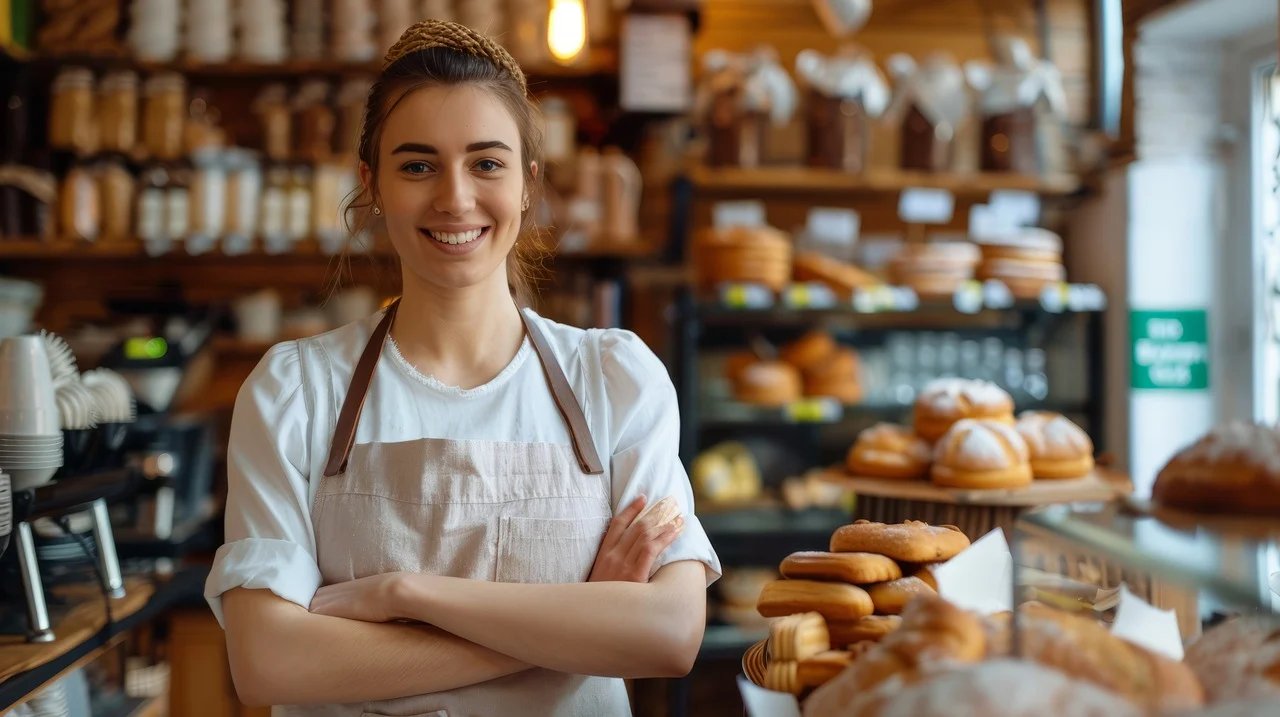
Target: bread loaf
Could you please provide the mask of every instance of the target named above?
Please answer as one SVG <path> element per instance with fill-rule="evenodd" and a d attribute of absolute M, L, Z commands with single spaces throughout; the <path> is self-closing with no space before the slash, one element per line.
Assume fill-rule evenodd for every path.
<path fill-rule="evenodd" d="M 984 489 L 1011 488 L 1029 485 L 1032 480 L 1030 456 L 1026 443 L 1016 430 L 1002 422 L 988 419 L 962 419 L 954 424 L 935 446 L 934 461 L 930 470 L 933 484 L 955 488 Z"/>
<path fill-rule="evenodd" d="M 1181 510 L 1208 513 L 1280 515 L 1280 433 L 1274 427 L 1241 422 L 1232 422 L 1210 432 L 1193 444 L 1174 455 L 1158 474 L 1152 489 L 1152 498 L 1157 503 Z"/>
<path fill-rule="evenodd" d="M 1280 701 L 1280 617 L 1243 617 L 1232 619 L 1206 630 L 1186 651 L 1185 662 L 1202 682 L 1209 702 L 1239 699 L 1270 699 Z"/>

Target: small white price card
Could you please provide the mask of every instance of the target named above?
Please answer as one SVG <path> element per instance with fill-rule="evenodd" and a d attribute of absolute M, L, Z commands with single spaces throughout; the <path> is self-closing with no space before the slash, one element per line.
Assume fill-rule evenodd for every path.
<path fill-rule="evenodd" d="M 719 286 L 719 298 L 722 306 L 732 309 L 763 309 L 772 307 L 776 301 L 773 291 L 766 286 L 760 284 L 746 283 L 726 283 Z"/>
<path fill-rule="evenodd" d="M 249 253 L 252 249 L 252 237 L 242 234 L 228 236 L 223 238 L 221 243 L 223 253 L 228 256 L 239 256 Z"/>
<path fill-rule="evenodd" d="M 967 314 L 975 314 L 982 310 L 984 303 L 984 296 L 982 288 L 982 283 L 976 280 L 967 280 L 953 293 L 953 305 L 957 311 Z"/>
<path fill-rule="evenodd" d="M 1040 303 L 1043 310 L 1050 313 L 1062 313 L 1067 309 L 1067 305 L 1069 289 L 1069 285 L 1061 282 L 1056 282 L 1047 286 L 1041 291 L 1040 298 Z"/>
<path fill-rule="evenodd" d="M 1015 302 L 1012 293 L 1004 282 L 994 279 L 984 281 L 982 287 L 984 305 L 988 308 L 998 310 L 1007 309 L 1013 306 Z"/>
<path fill-rule="evenodd" d="M 713 205 L 713 222 L 715 227 L 721 229 L 737 226 L 754 227 L 760 227 L 766 224 L 765 208 L 763 202 L 755 200 L 720 202 Z"/>
<path fill-rule="evenodd" d="M 159 238 L 150 238 L 144 240 L 144 249 L 148 256 L 155 257 L 166 254 L 172 251 L 174 240 L 164 237 Z"/>
<path fill-rule="evenodd" d="M 905 189 L 901 194 L 899 202 L 899 218 L 906 222 L 917 224 L 946 224 L 951 221 L 954 210 L 954 198 L 950 191 L 941 189 L 925 188 Z"/>
<path fill-rule="evenodd" d="M 826 397 L 800 399 L 789 404 L 784 408 L 784 415 L 787 421 L 795 423 L 828 423 L 838 421 L 842 414 L 842 406 L 836 399 Z"/>
<path fill-rule="evenodd" d="M 1014 227 L 1020 227 L 1034 225 L 1039 221 L 1041 208 L 1040 196 L 1032 192 L 1015 190 L 997 190 L 992 192 L 988 200 L 989 206 L 1005 223 Z"/>
<path fill-rule="evenodd" d="M 806 227 L 809 234 L 819 241 L 830 244 L 853 245 L 857 241 L 860 225 L 860 215 L 854 210 L 834 208 L 816 207 L 810 210 L 807 218 Z"/>
<path fill-rule="evenodd" d="M 188 255 L 194 256 L 198 256 L 209 253 L 214 248 L 217 243 L 217 239 L 211 236 L 196 236 L 188 237 L 184 242 L 184 246 Z"/>
<path fill-rule="evenodd" d="M 812 309 L 816 310 L 833 308 L 836 304 L 836 297 L 834 291 L 824 284 L 813 282 L 789 284 L 782 294 L 782 304 L 791 309 Z"/>

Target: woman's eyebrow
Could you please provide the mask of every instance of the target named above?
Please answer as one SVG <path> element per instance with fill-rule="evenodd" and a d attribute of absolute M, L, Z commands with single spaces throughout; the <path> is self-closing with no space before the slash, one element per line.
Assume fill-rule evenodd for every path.
<path fill-rule="evenodd" d="M 438 150 L 432 145 L 411 142 L 398 145 L 390 154 L 407 153 L 430 154 L 434 155 L 439 154 Z M 500 149 L 508 151 L 514 151 L 502 141 L 492 140 L 469 144 L 466 148 L 467 153 L 493 149 Z"/>

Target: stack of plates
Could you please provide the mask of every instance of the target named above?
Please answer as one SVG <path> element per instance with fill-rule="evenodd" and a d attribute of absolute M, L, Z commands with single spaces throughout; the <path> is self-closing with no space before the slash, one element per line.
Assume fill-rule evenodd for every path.
<path fill-rule="evenodd" d="M 44 340 L 39 336 L 20 336 L 0 340 L 0 468 L 10 476 L 12 490 L 20 491 L 38 487 L 48 482 L 63 464 L 63 438 L 49 357 Z"/>

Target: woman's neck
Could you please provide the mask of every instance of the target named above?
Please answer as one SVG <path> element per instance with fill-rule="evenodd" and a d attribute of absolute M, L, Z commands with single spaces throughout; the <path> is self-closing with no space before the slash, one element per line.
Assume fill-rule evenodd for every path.
<path fill-rule="evenodd" d="M 443 289 L 428 285 L 406 271 L 401 301 L 390 333 L 404 358 L 418 370 L 448 385 L 467 389 L 482 385 L 491 380 L 509 364 L 519 350 L 524 338 L 524 325 L 505 281 L 505 271 L 499 270 L 492 281 L 463 289 Z"/>

